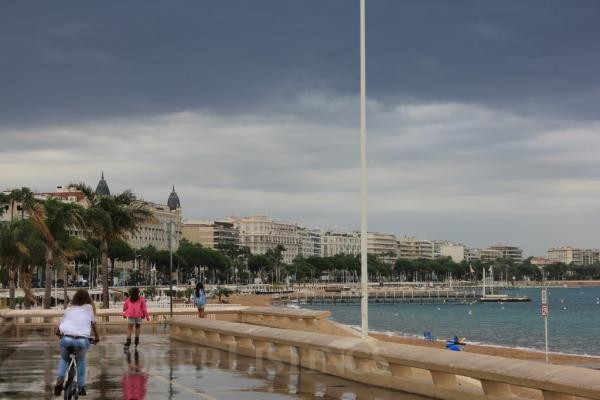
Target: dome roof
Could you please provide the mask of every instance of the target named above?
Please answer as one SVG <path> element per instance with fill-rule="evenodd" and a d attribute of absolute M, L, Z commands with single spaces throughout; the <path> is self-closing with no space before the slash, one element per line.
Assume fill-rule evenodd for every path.
<path fill-rule="evenodd" d="M 102 173 L 101 178 L 96 188 L 95 192 L 97 195 L 110 196 L 110 191 L 106 181 L 105 182 L 104 176 L 102 171 Z"/>
<path fill-rule="evenodd" d="M 172 192 L 171 192 L 169 197 L 167 203 L 168 206 L 171 211 L 175 210 L 181 207 L 179 198 L 173 186 Z"/>

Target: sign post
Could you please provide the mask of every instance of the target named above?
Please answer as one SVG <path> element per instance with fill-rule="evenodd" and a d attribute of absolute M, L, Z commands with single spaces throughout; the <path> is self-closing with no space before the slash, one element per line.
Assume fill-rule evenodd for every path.
<path fill-rule="evenodd" d="M 547 293 L 547 289 L 542 287 L 541 292 L 541 314 L 544 319 L 545 335 L 545 360 L 547 364 L 548 362 L 548 314 L 549 308 L 548 310 Z"/>

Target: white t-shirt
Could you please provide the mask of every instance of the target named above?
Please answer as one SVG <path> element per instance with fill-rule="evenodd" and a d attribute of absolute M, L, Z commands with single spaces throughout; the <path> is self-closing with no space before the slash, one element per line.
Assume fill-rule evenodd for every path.
<path fill-rule="evenodd" d="M 59 329 L 62 334 L 67 334 L 73 336 L 84 336 L 89 337 L 91 332 L 91 323 L 96 321 L 92 305 L 88 304 L 85 304 L 81 306 L 71 306 L 66 309 L 63 317 L 59 326 Z"/>

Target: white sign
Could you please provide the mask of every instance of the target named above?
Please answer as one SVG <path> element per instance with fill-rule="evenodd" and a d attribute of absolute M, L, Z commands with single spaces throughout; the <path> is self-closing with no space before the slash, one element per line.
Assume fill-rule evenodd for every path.
<path fill-rule="evenodd" d="M 547 317 L 548 315 L 548 306 L 547 304 L 543 304 L 541 307 L 541 314 L 543 317 Z"/>
<path fill-rule="evenodd" d="M 542 305 L 546 305 L 548 304 L 547 299 L 547 290 L 546 288 L 542 288 L 541 293 L 541 303 Z"/>

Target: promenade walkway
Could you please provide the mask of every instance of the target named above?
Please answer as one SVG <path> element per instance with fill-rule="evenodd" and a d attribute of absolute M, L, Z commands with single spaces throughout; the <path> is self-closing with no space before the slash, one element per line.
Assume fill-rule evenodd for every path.
<path fill-rule="evenodd" d="M 88 383 L 88 399 L 125 399 L 130 398 L 161 399 L 232 399 L 341 399 L 346 400 L 379 399 L 422 400 L 422 397 L 377 388 L 280 363 L 274 363 L 227 353 L 219 350 L 170 340 L 163 327 L 157 334 L 151 334 L 150 329 L 142 334 L 142 341 L 137 358 L 132 351 L 129 358 L 122 353 L 123 334 L 106 334 L 99 345 L 91 348 L 89 354 Z M 0 336 L 0 399 L 54 399 L 49 390 L 54 383 L 58 354 L 57 340 L 53 337 L 41 336 L 34 332 L 19 339 Z"/>

